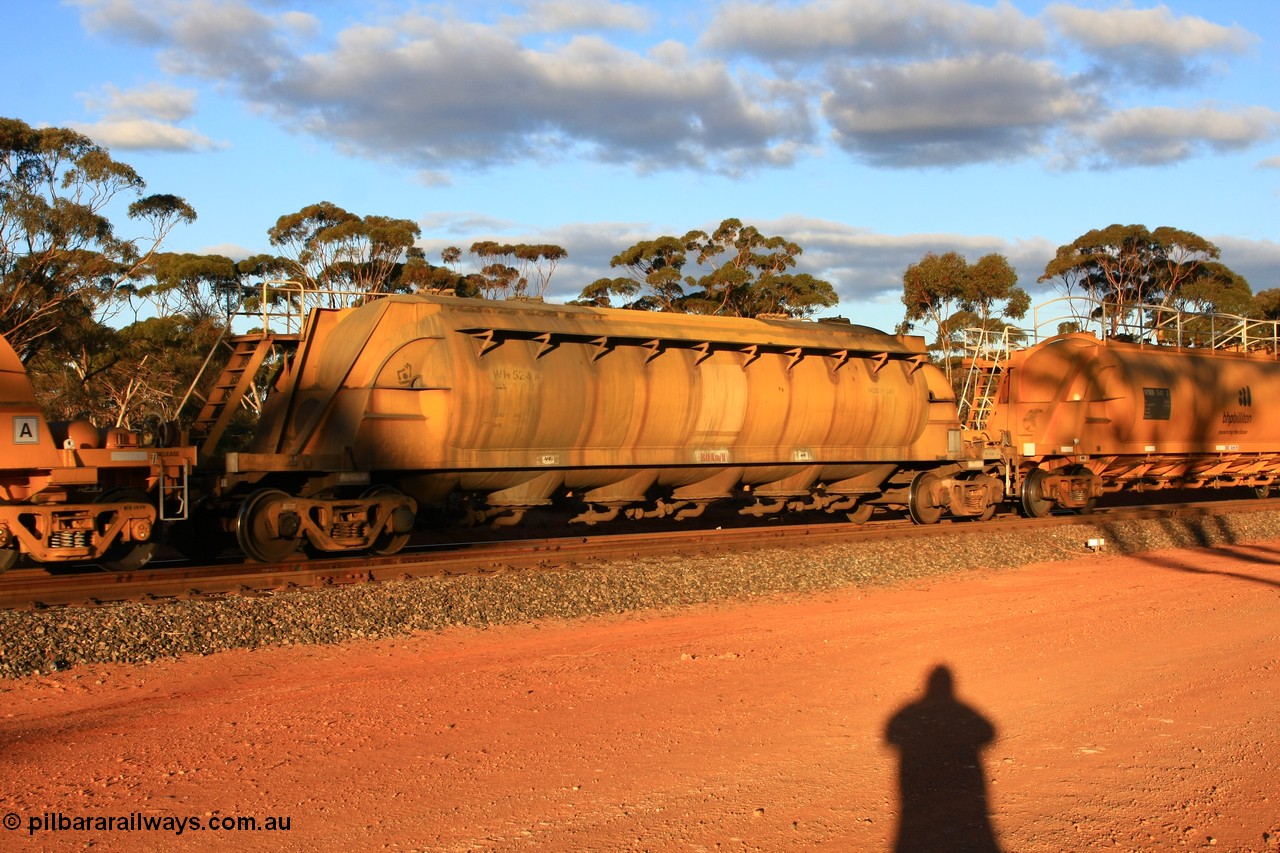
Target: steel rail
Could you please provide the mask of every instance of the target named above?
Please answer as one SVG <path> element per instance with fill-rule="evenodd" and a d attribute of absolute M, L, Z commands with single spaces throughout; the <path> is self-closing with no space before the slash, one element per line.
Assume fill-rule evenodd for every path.
<path fill-rule="evenodd" d="M 727 551 L 747 552 L 780 547 L 806 547 L 897 539 L 906 540 L 983 532 L 1001 532 L 1070 525 L 1096 525 L 1146 518 L 1180 518 L 1271 511 L 1280 504 L 1257 499 L 1100 508 L 1092 514 L 1056 514 L 1040 519 L 1019 518 L 1011 513 L 986 522 L 950 518 L 933 525 L 915 525 L 904 519 L 857 524 L 834 522 L 617 534 L 582 535 L 551 538 L 421 545 L 389 557 L 297 558 L 270 564 L 223 560 L 201 565 L 180 561 L 156 562 L 134 572 L 111 573 L 91 567 L 59 569 L 14 569 L 0 577 L 0 609 L 14 610 L 127 601 L 152 601 L 233 595 L 260 595 L 292 587 L 318 587 L 423 577 L 475 575 L 513 569 L 580 568 L 604 562 L 674 554 L 700 556 Z"/>

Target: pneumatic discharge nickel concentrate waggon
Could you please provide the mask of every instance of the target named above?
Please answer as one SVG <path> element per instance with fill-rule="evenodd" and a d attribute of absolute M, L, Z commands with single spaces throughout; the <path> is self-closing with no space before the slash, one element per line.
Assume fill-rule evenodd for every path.
<path fill-rule="evenodd" d="M 1121 489 L 1246 485 L 1265 495 L 1280 472 L 1280 428 L 1264 415 L 1263 402 L 1280 399 L 1280 371 L 1274 339 L 1248 332 L 1172 339 L 1167 326 L 1137 344 L 1085 334 L 1059 336 L 1017 352 L 1007 345 L 980 350 L 961 400 L 926 352 L 922 337 L 891 335 L 845 322 L 711 317 L 421 295 L 389 295 L 353 308 L 313 310 L 297 333 L 243 337 L 194 428 L 203 438 L 200 464 L 191 478 L 187 527 L 174 540 L 199 553 L 231 540 L 255 561 L 285 560 L 298 552 L 391 554 L 404 546 L 422 509 L 461 505 L 470 520 L 509 525 L 538 508 L 571 500 L 577 522 L 697 516 L 711 503 L 735 499 L 747 515 L 820 510 L 863 522 L 878 508 L 903 509 L 919 524 L 947 517 L 984 519 L 1008 502 L 1034 517 L 1059 509 L 1088 510 L 1102 493 Z M 252 439 L 243 450 L 214 454 L 219 437 L 262 361 L 274 352 L 280 364 Z M 150 487 L 151 504 L 159 518 L 161 490 Z"/>

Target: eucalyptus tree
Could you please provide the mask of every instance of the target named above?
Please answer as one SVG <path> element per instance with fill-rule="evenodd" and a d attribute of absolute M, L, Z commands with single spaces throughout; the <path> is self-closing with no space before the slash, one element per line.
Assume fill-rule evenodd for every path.
<path fill-rule="evenodd" d="M 618 277 L 598 279 L 582 290 L 578 302 L 604 307 L 619 307 L 640 310 L 671 312 L 684 312 L 683 301 L 685 297 L 683 269 L 688 259 L 688 254 L 696 248 L 696 236 L 702 232 L 687 233 L 684 238 L 664 236 L 651 240 L 640 241 L 611 258 L 611 268 L 625 268 L 627 275 Z"/>
<path fill-rule="evenodd" d="M 1009 321 L 1023 318 L 1030 307 L 1030 296 L 1017 285 L 1018 275 L 1004 256 L 992 252 L 971 264 L 959 253 L 952 251 L 940 255 L 930 252 L 904 272 L 902 301 L 906 308 L 905 321 L 899 328 L 904 332 L 911 331 L 918 322 L 932 328 L 935 338 L 927 345 L 939 356 L 950 379 L 954 359 L 962 343 L 958 335 L 969 327 L 997 333 L 1008 327 Z"/>
<path fill-rule="evenodd" d="M 1179 309 L 1196 312 L 1228 314 L 1245 317 L 1260 316 L 1260 311 L 1249 282 L 1242 276 L 1217 261 L 1201 264 L 1192 276 L 1188 278 L 1180 285 L 1172 301 Z"/>
<path fill-rule="evenodd" d="M 806 273 L 791 273 L 803 251 L 799 245 L 780 236 L 769 236 L 735 218 L 725 219 L 711 235 L 694 229 L 682 237 L 666 236 L 638 242 L 612 258 L 610 267 L 626 269 L 625 276 L 598 279 L 583 290 L 578 302 L 608 307 L 618 298 L 621 307 L 644 310 L 750 317 L 775 314 L 796 317 L 810 316 L 820 308 L 834 306 L 839 299 L 830 283 Z"/>
<path fill-rule="evenodd" d="M 280 250 L 280 272 L 293 283 L 304 302 L 335 307 L 357 304 L 370 296 L 399 290 L 396 274 L 402 267 L 420 234 L 420 227 L 411 220 L 375 215 L 360 217 L 330 202 L 324 201 L 280 217 L 268 233 L 270 244 Z"/>
<path fill-rule="evenodd" d="M 1113 224 L 1105 228 L 1091 230 L 1071 243 L 1060 247 L 1039 278 L 1040 282 L 1051 282 L 1068 297 L 1079 291 L 1109 315 L 1112 334 L 1140 305 L 1177 306 L 1183 300 L 1183 291 L 1194 283 L 1199 290 L 1188 299 L 1192 302 L 1205 302 L 1205 289 L 1216 281 L 1226 287 L 1235 274 L 1218 264 L 1220 250 L 1215 244 L 1195 233 L 1166 226 L 1150 230 L 1146 226 Z"/>
<path fill-rule="evenodd" d="M 422 249 L 415 247 L 406 252 L 406 259 L 394 275 L 394 289 L 400 292 L 448 294 L 464 297 L 479 297 L 482 291 L 483 277 L 477 273 L 463 274 L 458 268 L 462 254 L 461 248 L 450 246 L 441 252 L 442 266 L 430 263 Z"/>
<path fill-rule="evenodd" d="M 1258 292 L 1254 297 L 1250 315 L 1263 319 L 1272 320 L 1280 320 L 1280 288 L 1270 288 Z"/>
<path fill-rule="evenodd" d="M 835 305 L 839 299 L 830 283 L 806 273 L 797 274 L 788 271 L 795 267 L 804 250 L 798 244 L 779 236 L 769 236 L 735 218 L 723 220 L 712 235 L 702 235 L 696 244 L 698 251 L 696 260 L 699 267 L 710 265 L 713 269 L 691 282 L 696 289 L 686 296 L 686 303 L 693 312 L 750 317 L 771 314 L 781 314 L 794 317 L 812 315 L 817 309 Z"/>
<path fill-rule="evenodd" d="M 168 194 L 143 195 L 146 184 L 133 167 L 112 158 L 108 150 L 81 133 L 65 128 L 34 128 L 16 118 L 0 118 L 0 329 L 24 361 L 28 361 L 64 329 L 71 318 L 107 319 L 122 292 L 132 288 L 132 280 L 145 268 L 175 226 L 194 221 L 196 212 L 183 198 Z M 132 237 L 119 236 L 107 212 L 128 198 L 125 215 L 147 233 Z"/>
<path fill-rule="evenodd" d="M 49 415 L 56 420 L 87 418 L 96 424 L 132 427 L 178 421 L 187 389 L 201 377 L 204 388 L 212 384 L 228 353 L 216 345 L 229 329 L 230 315 L 242 297 L 241 278 L 234 261 L 223 256 L 168 253 L 157 253 L 138 275 L 139 284 L 131 287 L 131 298 L 143 303 L 135 306 L 135 321 L 119 328 L 86 316 L 68 317 L 51 345 L 40 350 L 29 364 L 29 372 Z M 211 362 L 200 376 L 205 356 L 212 352 Z M 202 398 L 195 396 L 191 403 L 198 409 Z"/>
<path fill-rule="evenodd" d="M 136 289 L 133 294 L 148 303 L 157 316 L 185 315 L 194 319 L 217 318 L 227 320 L 243 301 L 246 295 L 246 275 L 232 258 L 215 254 L 175 253 L 159 253 L 149 266 L 150 280 Z"/>
<path fill-rule="evenodd" d="M 475 241 L 469 249 L 481 261 L 480 286 L 485 298 L 494 299 L 501 298 L 544 297 L 557 264 L 569 254 L 564 248 L 553 244 L 505 244 L 490 240 Z"/>

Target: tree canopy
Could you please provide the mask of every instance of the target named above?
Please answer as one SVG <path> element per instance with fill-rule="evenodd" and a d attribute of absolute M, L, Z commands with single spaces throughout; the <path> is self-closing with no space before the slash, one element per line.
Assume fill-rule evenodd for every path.
<path fill-rule="evenodd" d="M 610 267 L 626 269 L 626 276 L 599 279 L 583 289 L 578 303 L 611 308 L 617 298 L 621 308 L 748 317 L 772 314 L 803 317 L 839 301 L 831 284 L 806 273 L 790 273 L 803 251 L 799 245 L 779 236 L 766 236 L 757 229 L 733 218 L 724 220 L 713 234 L 692 230 L 680 238 L 665 236 L 639 242 L 613 257 Z M 699 275 L 684 272 L 691 260 L 696 268 L 706 271 Z"/>
<path fill-rule="evenodd" d="M 334 307 L 344 306 L 371 294 L 393 292 L 399 289 L 397 279 L 421 231 L 413 220 L 374 215 L 359 217 L 328 201 L 322 201 L 281 217 L 268 231 L 269 243 L 281 251 L 282 271 L 306 293 L 316 295 L 319 303 Z"/>
<path fill-rule="evenodd" d="M 357 215 L 325 200 L 279 217 L 266 234 L 275 253 L 243 258 L 160 250 L 173 228 L 197 216 L 185 199 L 169 194 L 144 195 L 145 183 L 136 171 L 82 134 L 65 128 L 33 128 L 18 119 L 0 118 L 0 329 L 23 360 L 52 417 L 90 416 L 98 425 L 137 426 L 150 419 L 178 419 L 200 407 L 199 393 L 179 411 L 209 349 L 230 330 L 231 314 L 239 308 L 258 309 L 262 298 L 286 300 L 299 315 L 313 305 L 346 306 L 386 293 L 445 292 L 490 298 L 543 297 L 566 249 L 550 244 L 478 240 L 469 245 L 476 272 L 462 272 L 463 251 L 454 245 L 442 250 L 440 264 L 431 264 L 417 244 L 421 228 L 413 221 L 380 215 Z M 802 247 L 729 217 L 710 233 L 698 230 L 641 240 L 610 259 L 616 276 L 597 279 L 582 290 L 579 304 L 740 317 L 775 315 L 806 317 L 838 301 L 831 283 L 796 270 Z M 1071 295 L 1078 291 L 1111 309 L 1113 318 L 1140 303 L 1280 319 L 1280 289 L 1252 295 L 1248 282 L 1221 263 L 1218 246 L 1191 231 L 1119 224 L 1090 231 L 1057 251 L 1040 278 Z M 933 331 L 932 348 L 949 368 L 961 328 L 998 330 L 1025 316 L 1031 302 L 1006 257 L 989 253 L 971 264 L 957 252 L 929 253 L 903 273 L 904 332 L 921 323 Z M 136 233 L 121 235 L 112 217 L 126 218 Z M 224 353 L 211 364 L 203 381 L 211 383 Z M 132 322 L 122 323 L 121 312 L 133 306 Z"/>
<path fill-rule="evenodd" d="M 146 184 L 133 168 L 112 158 L 107 150 L 80 133 L 64 128 L 33 128 L 17 118 L 0 118 L 0 329 L 24 361 L 30 360 L 73 317 L 92 317 L 107 309 L 147 264 L 174 226 L 196 219 L 195 211 L 183 198 L 168 194 L 142 195 Z M 132 197 L 125 214 L 150 232 L 143 237 L 120 237 L 107 214 L 108 205 Z"/>
<path fill-rule="evenodd" d="M 1172 302 L 1181 310 L 1218 313 L 1249 317 L 1262 316 L 1258 304 L 1246 279 L 1221 263 L 1209 262 L 1200 266 L 1194 275 L 1185 281 L 1178 290 Z"/>
<path fill-rule="evenodd" d="M 1146 226 L 1114 224 L 1105 228 L 1091 230 L 1071 243 L 1060 247 L 1040 278 L 1040 282 L 1054 281 L 1062 292 L 1070 296 L 1079 288 L 1085 295 L 1100 303 L 1123 311 L 1122 307 L 1146 304 L 1178 306 L 1182 303 L 1217 304 L 1212 295 L 1215 282 L 1225 287 L 1239 286 L 1240 278 L 1216 262 L 1221 252 L 1215 244 L 1195 233 L 1166 226 L 1150 230 Z"/>
<path fill-rule="evenodd" d="M 951 357 L 958 344 L 957 335 L 966 328 L 977 328 L 996 332 L 1008 326 L 1008 321 L 1023 318 L 1030 307 L 1030 298 L 1026 291 L 1017 286 L 1018 275 L 1004 256 L 995 253 L 987 254 L 971 265 L 960 253 L 952 251 L 939 255 L 929 252 L 918 262 L 909 266 L 903 276 L 904 286 L 902 300 L 906 308 L 905 320 L 900 330 L 909 332 L 916 323 L 923 323 L 933 328 L 935 336 L 929 347 L 940 355 L 950 376 Z"/>
<path fill-rule="evenodd" d="M 479 281 L 481 293 L 487 299 L 532 297 L 541 298 L 545 295 L 551 277 L 558 263 L 567 256 L 567 250 L 552 244 L 504 244 L 487 240 L 474 242 L 469 250 L 479 258 L 482 264 Z"/>
<path fill-rule="evenodd" d="M 100 426 L 120 426 L 135 428 L 180 420 L 180 406 L 205 357 L 218 340 L 224 327 L 215 318 L 191 318 L 182 314 L 140 320 L 118 329 L 89 320 L 84 322 L 60 347 L 43 349 L 32 361 L 28 372 L 49 416 L 59 421 L 86 418 Z M 216 371 L 204 378 L 211 383 L 216 377 Z M 190 407 L 198 411 L 200 403 L 197 399 Z"/>

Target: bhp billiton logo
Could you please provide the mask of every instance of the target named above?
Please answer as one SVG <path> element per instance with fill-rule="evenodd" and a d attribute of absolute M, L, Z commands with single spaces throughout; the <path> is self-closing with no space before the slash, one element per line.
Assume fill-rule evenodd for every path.
<path fill-rule="evenodd" d="M 1222 420 L 1223 424 L 1228 425 L 1243 425 L 1252 423 L 1252 414 L 1248 412 L 1224 412 Z M 1252 404 L 1252 397 L 1250 387 L 1246 386 L 1238 390 L 1238 403 L 1241 408 L 1251 408 Z"/>

